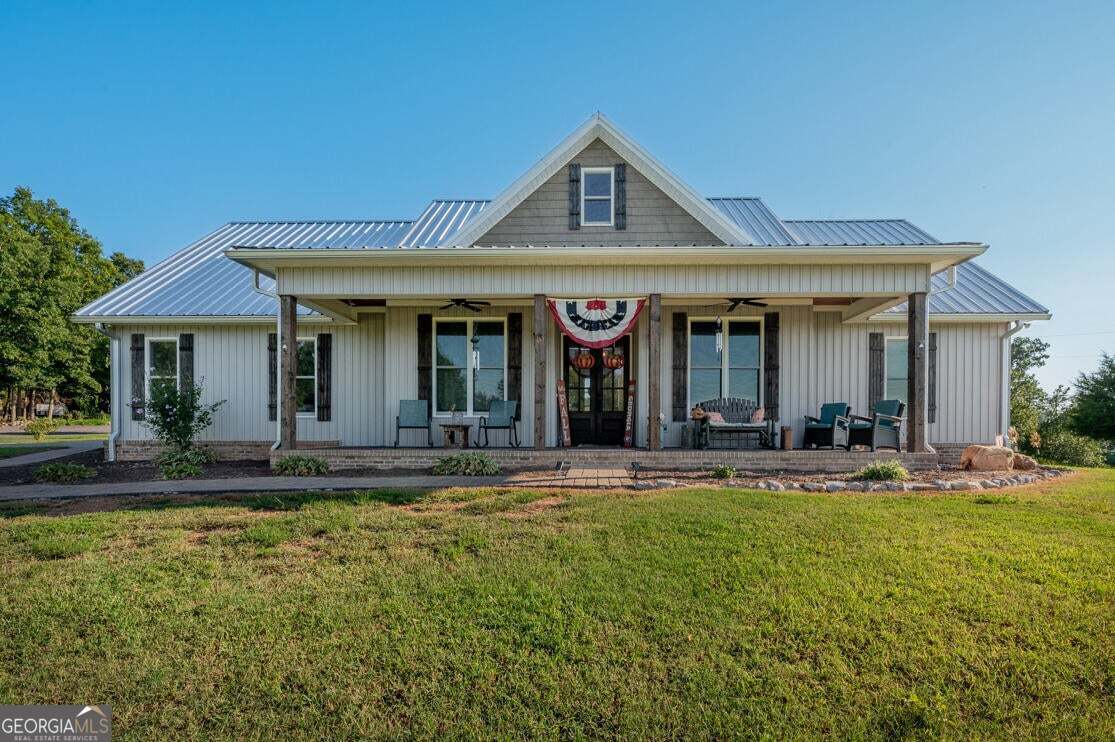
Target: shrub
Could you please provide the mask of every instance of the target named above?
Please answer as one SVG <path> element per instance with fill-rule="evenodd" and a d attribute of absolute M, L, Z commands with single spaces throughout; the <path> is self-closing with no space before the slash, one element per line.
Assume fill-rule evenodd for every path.
<path fill-rule="evenodd" d="M 1073 466 L 1096 467 L 1103 466 L 1105 461 L 1105 452 L 1103 444 L 1093 439 L 1066 431 L 1061 431 L 1045 436 L 1039 455 L 1043 460 L 1055 463 Z"/>
<path fill-rule="evenodd" d="M 202 472 L 202 465 L 210 463 L 215 459 L 212 454 L 203 450 L 194 448 L 189 450 L 170 449 L 159 455 L 155 461 L 164 479 L 174 480 L 200 476 Z"/>
<path fill-rule="evenodd" d="M 26 424 L 25 429 L 36 441 L 42 441 L 51 433 L 58 429 L 61 424 L 59 420 L 43 419 L 38 419 Z"/>
<path fill-rule="evenodd" d="M 736 476 L 737 471 L 732 465 L 717 465 L 711 472 L 711 477 L 718 479 L 730 479 Z"/>
<path fill-rule="evenodd" d="M 223 404 L 224 400 L 208 405 L 201 405 L 202 388 L 200 384 L 186 383 L 181 390 L 173 384 L 153 384 L 151 396 L 145 411 L 145 423 L 156 437 L 166 448 L 184 451 L 192 448 L 194 439 L 212 423 L 212 415 Z"/>
<path fill-rule="evenodd" d="M 911 477 L 908 472 L 898 460 L 888 460 L 884 461 L 877 461 L 862 468 L 853 474 L 854 479 L 878 481 L 905 481 Z"/>
<path fill-rule="evenodd" d="M 433 467 L 433 475 L 484 476 L 494 476 L 501 473 L 501 468 L 499 464 L 483 453 L 462 453 L 440 459 Z"/>
<path fill-rule="evenodd" d="M 70 483 L 93 477 L 94 473 L 92 469 L 81 464 L 67 463 L 48 463 L 37 467 L 34 473 L 35 480 L 41 482 L 64 483 Z"/>
<path fill-rule="evenodd" d="M 285 476 L 312 476 L 323 475 L 328 472 L 328 465 L 324 460 L 318 457 L 303 455 L 293 455 L 281 459 L 274 467 L 274 474 Z"/>

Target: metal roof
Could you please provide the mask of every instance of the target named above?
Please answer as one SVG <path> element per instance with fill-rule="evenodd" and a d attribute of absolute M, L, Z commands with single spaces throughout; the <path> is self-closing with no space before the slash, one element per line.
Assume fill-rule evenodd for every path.
<path fill-rule="evenodd" d="M 980 315 L 995 314 L 1013 315 L 1036 314 L 1049 314 L 1048 309 L 972 261 L 957 265 L 955 286 L 949 288 L 947 272 L 935 274 L 931 279 L 931 292 L 928 298 L 928 310 L 930 315 L 937 314 L 961 315 L 966 314 Z M 907 313 L 907 304 L 903 303 L 885 311 L 886 315 Z"/>
<path fill-rule="evenodd" d="M 225 225 L 76 312 L 76 317 L 275 317 L 275 299 L 254 289 L 252 270 L 227 258 L 223 253 L 229 247 L 332 249 L 434 248 L 486 208 L 489 200 L 434 200 L 416 220 L 313 221 L 234 222 Z M 905 220 L 779 220 L 759 198 L 713 198 L 709 203 L 764 245 L 921 245 L 940 244 L 934 238 Z M 1047 309 L 972 262 L 958 266 L 956 287 L 948 288 L 946 274 L 935 275 L 929 302 L 930 314 L 1046 314 Z M 261 275 L 261 289 L 273 290 L 274 282 Z M 299 316 L 319 316 L 315 311 L 299 306 Z M 884 314 L 904 313 L 906 305 L 898 305 Z"/>
<path fill-rule="evenodd" d="M 758 245 L 775 246 L 799 244 L 787 230 L 783 224 L 761 199 L 752 197 L 717 197 L 707 199 L 712 205 L 755 239 Z"/>
<path fill-rule="evenodd" d="M 903 219 L 849 220 L 782 220 L 782 223 L 797 240 L 796 244 L 808 246 L 913 245 L 926 245 L 941 244 L 937 239 Z"/>

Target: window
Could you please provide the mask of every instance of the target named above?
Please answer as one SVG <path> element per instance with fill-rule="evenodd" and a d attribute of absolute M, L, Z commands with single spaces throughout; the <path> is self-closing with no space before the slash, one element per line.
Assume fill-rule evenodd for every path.
<path fill-rule="evenodd" d="M 762 356 L 761 320 L 722 320 L 722 349 L 718 351 L 716 345 L 716 320 L 697 320 L 690 323 L 690 371 L 689 392 L 690 404 L 722 397 L 736 397 L 751 400 L 758 406 L 762 406 Z"/>
<path fill-rule="evenodd" d="M 298 339 L 295 389 L 297 413 L 301 415 L 316 415 L 316 371 L 317 367 L 316 350 L 316 339 Z"/>
<path fill-rule="evenodd" d="M 614 168 L 582 168 L 582 186 L 581 221 L 583 226 L 613 226 Z"/>
<path fill-rule="evenodd" d="M 887 338 L 885 356 L 885 380 L 884 399 L 896 399 L 905 403 L 907 399 L 908 387 L 908 349 L 907 338 Z"/>
<path fill-rule="evenodd" d="M 436 320 L 435 324 L 434 347 L 435 370 L 434 383 L 435 414 L 444 415 L 460 412 L 470 416 L 489 412 L 493 401 L 505 399 L 506 369 L 505 324 L 503 320 Z"/>
<path fill-rule="evenodd" d="M 178 340 L 174 338 L 168 339 L 149 339 L 147 345 L 147 396 L 150 400 L 153 391 L 156 386 L 168 386 L 175 388 L 178 382 Z"/>

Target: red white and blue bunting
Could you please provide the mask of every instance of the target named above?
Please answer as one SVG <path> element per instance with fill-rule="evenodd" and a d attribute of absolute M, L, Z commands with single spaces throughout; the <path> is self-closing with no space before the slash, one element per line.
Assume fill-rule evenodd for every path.
<path fill-rule="evenodd" d="M 560 330 L 580 345 L 589 348 L 603 348 L 614 344 L 618 339 L 631 332 L 646 300 L 642 298 L 616 299 L 558 299 L 548 298 L 547 304 Z"/>

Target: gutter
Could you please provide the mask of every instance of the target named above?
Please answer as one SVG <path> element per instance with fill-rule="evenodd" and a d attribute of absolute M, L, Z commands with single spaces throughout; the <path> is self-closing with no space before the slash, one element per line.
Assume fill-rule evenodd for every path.
<path fill-rule="evenodd" d="M 104 323 L 98 322 L 93 326 L 97 332 L 109 338 L 110 342 L 110 433 L 107 443 L 107 461 L 116 462 L 116 445 L 118 440 L 120 427 L 118 403 L 120 396 L 118 392 L 120 358 L 119 357 L 119 338 L 109 331 Z"/>
<path fill-rule="evenodd" d="M 1011 327 L 1000 335 L 1001 347 L 1000 426 L 1004 444 L 1009 446 L 1010 440 L 1009 436 L 1010 424 L 1010 381 L 1011 359 L 1011 341 L 1014 335 L 1030 326 L 1030 322 L 1016 321 L 1011 323 Z"/>

